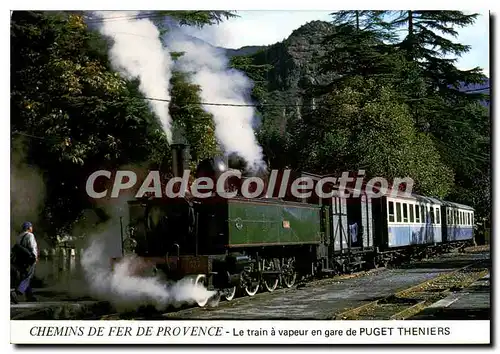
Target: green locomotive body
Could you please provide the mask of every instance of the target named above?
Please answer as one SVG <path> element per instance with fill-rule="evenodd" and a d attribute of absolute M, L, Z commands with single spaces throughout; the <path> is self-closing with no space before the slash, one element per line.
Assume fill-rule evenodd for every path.
<path fill-rule="evenodd" d="M 283 269 L 290 269 L 284 280 L 291 287 L 295 281 L 297 267 L 303 266 L 309 271 L 311 263 L 304 263 L 305 259 L 313 263 L 315 257 L 303 257 L 307 254 L 313 254 L 318 247 L 324 247 L 329 226 L 324 216 L 329 214 L 330 207 L 270 199 L 253 200 L 235 197 L 230 199 L 214 198 L 195 200 L 182 199 L 172 200 L 146 200 L 129 202 L 130 225 L 133 230 L 132 237 L 136 243 L 134 250 L 146 262 L 155 267 L 171 279 L 179 279 L 185 277 L 203 275 L 202 279 L 208 286 L 232 292 L 237 285 L 249 294 L 253 294 L 262 286 L 272 291 L 284 275 Z"/>
<path fill-rule="evenodd" d="M 270 246 L 282 246 L 306 244 L 320 244 L 324 234 L 320 222 L 322 211 L 320 206 L 278 201 L 279 200 L 261 200 L 227 199 L 226 204 L 226 215 L 222 215 L 226 223 L 225 241 L 228 248 Z"/>

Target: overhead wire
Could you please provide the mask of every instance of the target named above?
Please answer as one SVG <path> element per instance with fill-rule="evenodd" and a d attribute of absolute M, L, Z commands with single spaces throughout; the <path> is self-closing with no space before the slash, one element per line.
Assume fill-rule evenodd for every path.
<path fill-rule="evenodd" d="M 325 105 L 320 103 L 314 104 L 306 104 L 300 103 L 295 104 L 257 103 L 242 103 L 202 102 L 183 102 L 186 104 L 180 108 L 183 108 L 192 105 L 214 106 L 231 107 L 288 107 L 292 108 L 303 107 L 320 107 Z M 148 19 L 165 17 L 165 15 L 156 13 L 138 13 L 138 14 L 122 16 L 101 17 L 95 18 L 85 15 L 87 23 L 99 23 L 135 19 Z M 169 103 L 173 100 L 156 97 L 143 97 L 135 96 L 134 98 L 151 101 L 157 101 Z M 48 138 L 21 132 L 14 132 L 12 133 L 36 139 L 52 139 L 57 137 L 52 137 Z M 460 91 L 463 93 L 475 92 L 489 90 L 490 86 L 482 88 Z M 153 39 L 152 37 L 126 32 L 119 32 L 122 34 L 137 36 L 139 37 Z M 89 97 L 87 98 L 95 97 L 99 98 L 99 96 L 87 96 L 83 95 L 81 96 L 70 96 L 73 97 Z"/>

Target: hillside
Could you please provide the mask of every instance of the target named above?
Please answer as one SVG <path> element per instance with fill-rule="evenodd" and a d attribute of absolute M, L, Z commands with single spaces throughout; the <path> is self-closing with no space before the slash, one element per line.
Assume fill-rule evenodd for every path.
<path fill-rule="evenodd" d="M 269 68 L 266 72 L 259 75 L 255 83 L 261 93 L 258 103 L 268 103 L 284 107 L 278 108 L 262 108 L 261 112 L 264 120 L 269 117 L 268 123 L 276 126 L 280 131 L 284 131 L 288 121 L 293 118 L 299 118 L 314 105 L 314 100 L 310 95 L 310 86 L 325 83 L 327 78 L 319 74 L 316 59 L 324 54 L 324 47 L 322 43 L 327 35 L 333 32 L 334 26 L 328 22 L 318 21 L 312 21 L 293 31 L 287 39 L 269 46 L 257 47 L 244 47 L 240 49 L 229 51 L 229 56 L 241 56 L 246 52 L 255 52 L 247 56 L 252 61 L 252 65 Z"/>
<path fill-rule="evenodd" d="M 246 46 L 236 49 L 231 49 L 221 48 L 224 50 L 227 57 L 230 58 L 237 56 L 245 56 L 252 55 L 259 51 L 266 49 L 269 46 Z"/>

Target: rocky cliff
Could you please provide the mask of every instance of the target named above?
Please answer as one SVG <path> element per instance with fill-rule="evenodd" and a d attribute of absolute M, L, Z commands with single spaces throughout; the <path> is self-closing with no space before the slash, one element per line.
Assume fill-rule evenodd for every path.
<path fill-rule="evenodd" d="M 300 119 L 303 114 L 314 105 L 314 100 L 310 94 L 310 85 L 325 83 L 328 79 L 319 73 L 317 59 L 324 54 L 324 38 L 333 32 L 334 26 L 328 22 L 318 21 L 312 21 L 297 29 L 285 40 L 269 46 L 261 47 L 245 47 L 238 50 L 227 51 L 227 55 L 232 57 L 244 55 L 251 59 L 253 65 L 260 66 L 268 66 L 268 70 L 255 83 L 260 92 L 259 103 L 276 105 L 275 106 L 261 108 L 263 121 L 267 120 L 272 122 L 280 131 L 284 132 L 287 122 L 291 119 L 296 118 Z M 250 52 L 254 54 L 245 54 Z"/>

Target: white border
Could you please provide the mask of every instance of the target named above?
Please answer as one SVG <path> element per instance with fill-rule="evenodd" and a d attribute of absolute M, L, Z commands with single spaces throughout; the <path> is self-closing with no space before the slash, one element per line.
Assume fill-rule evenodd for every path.
<path fill-rule="evenodd" d="M 321 344 L 325 345 L 342 344 L 419 344 L 425 343 L 440 344 L 487 344 L 491 343 L 490 328 L 490 321 L 330 321 L 271 321 L 267 320 L 245 321 L 230 320 L 232 321 L 182 321 L 11 321 L 11 342 L 26 344 L 34 343 L 59 344 L 144 344 L 148 343 L 161 344 L 265 344 Z"/>

